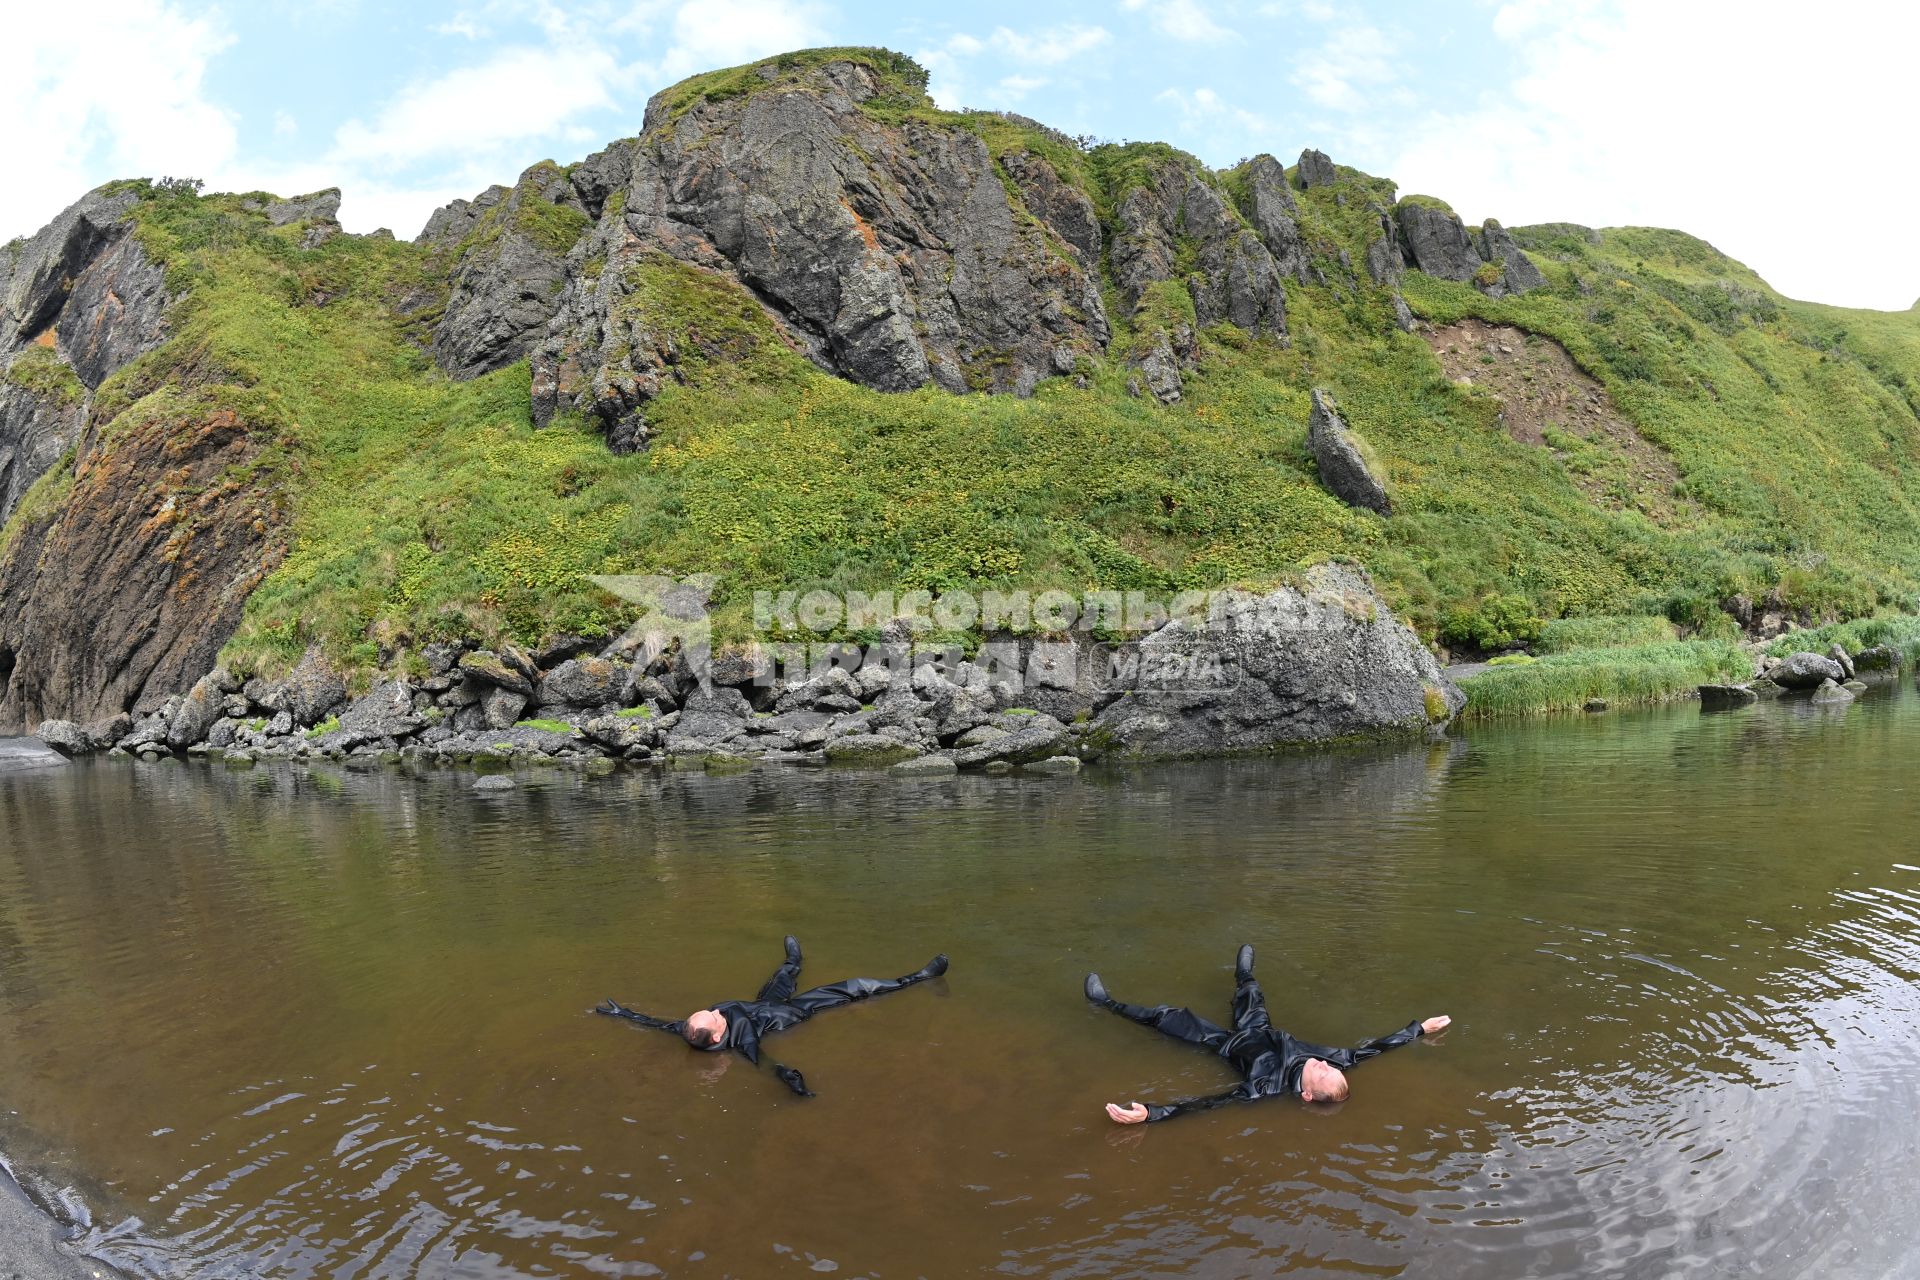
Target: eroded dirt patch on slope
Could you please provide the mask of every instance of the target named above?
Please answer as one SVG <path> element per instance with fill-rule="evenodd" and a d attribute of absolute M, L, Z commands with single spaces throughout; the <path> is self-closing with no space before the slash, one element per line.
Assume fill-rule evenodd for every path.
<path fill-rule="evenodd" d="M 1422 333 L 1450 379 L 1479 387 L 1502 401 L 1504 428 L 1515 441 L 1552 450 L 1578 488 L 1597 504 L 1616 509 L 1630 507 L 1664 522 L 1691 511 L 1693 504 L 1674 495 L 1681 476 L 1669 454 L 1643 436 L 1617 407 L 1602 384 L 1582 371 L 1557 341 L 1516 328 L 1469 318 L 1451 325 L 1425 328 Z"/>

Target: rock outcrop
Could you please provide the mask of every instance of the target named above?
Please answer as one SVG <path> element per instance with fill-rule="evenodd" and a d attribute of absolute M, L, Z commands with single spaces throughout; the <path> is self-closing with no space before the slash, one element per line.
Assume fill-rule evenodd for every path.
<path fill-rule="evenodd" d="M 1327 393 L 1317 388 L 1312 391 L 1308 439 L 1322 482 L 1334 495 L 1350 505 L 1367 509 L 1382 515 L 1391 515 L 1391 502 L 1384 483 L 1368 460 L 1364 451 L 1334 407 Z"/>
<path fill-rule="evenodd" d="M 81 198 L 35 236 L 0 248 L 0 524 L 4 524 L 26 490 L 76 444 L 85 425 L 87 400 L 105 379 L 164 339 L 166 328 L 165 274 L 141 249 L 128 215 L 139 198 L 131 192 L 113 193 L 104 187 Z"/>
<path fill-rule="evenodd" d="M 1328 156 L 1317 150 L 1309 148 L 1302 151 L 1297 162 L 1296 174 L 1302 189 L 1333 185 L 1337 180 L 1337 173 L 1333 162 Z"/>
<path fill-rule="evenodd" d="M 1286 301 L 1282 268 L 1261 237 L 1197 162 L 1178 153 L 1151 166 L 1148 180 L 1126 192 L 1118 201 L 1108 254 L 1112 276 L 1134 320 L 1136 336 L 1132 358 L 1148 391 L 1165 404 L 1179 400 L 1183 390 L 1182 370 L 1191 366 L 1195 337 L 1180 308 L 1151 293 L 1158 286 L 1179 289 L 1198 326 L 1227 322 L 1253 333 L 1283 338 L 1286 333 Z M 1270 186 L 1265 186 L 1264 215 L 1295 270 L 1303 269 L 1297 231 L 1288 242 L 1291 222 Z M 1254 201 L 1256 212 L 1263 208 L 1257 188 Z"/>
<path fill-rule="evenodd" d="M 1248 207 L 1245 212 L 1250 223 L 1271 254 L 1277 270 L 1304 283 L 1310 280 L 1309 254 L 1298 227 L 1298 209 L 1283 167 L 1272 155 L 1260 154 L 1248 162 L 1246 177 Z"/>
<path fill-rule="evenodd" d="M 261 446 L 245 422 L 229 410 L 210 409 L 181 416 L 117 422 L 111 448 L 81 451 L 70 493 L 57 509 L 25 523 L 0 554 L 0 724 L 30 727 L 49 717 L 85 722 L 123 712 L 148 713 L 213 669 L 218 652 L 237 626 L 247 594 L 279 560 L 284 516 L 274 493 L 222 482 L 254 461 Z"/>
<path fill-rule="evenodd" d="M 1030 392 L 1040 379 L 1073 367 L 1074 352 L 1102 350 L 1109 330 L 1093 265 L 1100 247 L 1090 205 L 1036 154 L 1020 153 L 1004 171 L 1022 197 L 1014 197 L 984 139 L 969 129 L 924 121 L 898 122 L 866 111 L 866 104 L 900 89 L 873 66 L 849 59 L 790 70 L 770 61 L 755 70 L 765 86 L 744 95 L 683 100 L 671 89 L 650 101 L 642 135 L 593 157 L 573 177 L 583 207 L 600 210 L 598 227 L 572 259 L 559 315 L 533 356 L 536 418 L 573 408 L 600 420 L 616 438 L 644 439 L 644 405 L 675 372 L 676 351 L 644 308 L 634 273 L 659 256 L 707 273 L 756 299 L 789 342 L 822 368 L 879 390 L 906 390 L 932 382 L 951 391 Z"/>
<path fill-rule="evenodd" d="M 1507 293 L 1517 294 L 1545 286 L 1547 279 L 1521 249 L 1510 234 L 1495 220 L 1487 219 L 1475 241 L 1480 255 L 1486 262 L 1499 264 L 1503 272 L 1500 284 Z"/>
<path fill-rule="evenodd" d="M 1182 159 L 1157 165 L 1151 184 L 1134 187 L 1118 202 L 1114 236 L 1109 251 L 1114 279 L 1129 307 L 1136 305 L 1152 284 L 1182 279 L 1190 296 L 1197 322 L 1204 325 L 1225 321 L 1252 332 L 1279 335 L 1286 331 L 1285 294 L 1281 271 L 1261 239 L 1197 164 Z M 1180 269 L 1190 256 L 1192 270 Z"/>
<path fill-rule="evenodd" d="M 65 386 L 72 374 L 50 349 L 31 348 L 15 357 L 14 366 L 0 371 L 0 526 L 4 525 L 32 483 L 53 468 L 77 440 L 86 420 L 85 399 L 76 380 Z M 35 363 L 43 363 L 51 377 L 33 378 Z"/>
<path fill-rule="evenodd" d="M 1096 716 L 1093 728 L 1108 750 L 1123 756 L 1181 757 L 1261 750 L 1287 744 L 1364 736 L 1416 733 L 1457 713 L 1466 701 L 1413 632 L 1395 618 L 1362 573 L 1342 566 L 1324 565 L 1309 571 L 1304 588 L 1224 597 L 1204 623 L 1172 622 L 1139 643 L 1140 669 L 1177 673 L 1181 687 L 1135 687 Z"/>
<path fill-rule="evenodd" d="M 559 307 L 568 253 L 589 223 L 567 176 L 550 162 L 528 168 L 512 188 L 494 185 L 471 202 L 457 201 L 433 214 L 421 240 L 442 248 L 451 259 L 451 291 L 433 339 L 434 356 L 443 369 L 456 378 L 470 378 L 523 359 L 546 332 Z"/>
<path fill-rule="evenodd" d="M 1416 268 L 1429 275 L 1456 282 L 1472 282 L 1485 263 L 1458 217 L 1450 209 L 1411 197 L 1398 205 L 1398 222 L 1407 257 Z"/>
<path fill-rule="evenodd" d="M 1401 201 L 1397 210 L 1398 227 L 1406 258 L 1418 269 L 1437 278 L 1471 283 L 1493 297 L 1523 293 L 1547 284 L 1545 277 L 1498 222 L 1489 219 L 1477 234 L 1470 234 L 1450 208 L 1424 197 L 1410 197 Z"/>

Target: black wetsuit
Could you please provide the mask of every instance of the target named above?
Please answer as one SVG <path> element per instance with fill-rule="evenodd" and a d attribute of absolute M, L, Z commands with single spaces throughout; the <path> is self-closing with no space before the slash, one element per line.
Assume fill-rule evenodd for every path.
<path fill-rule="evenodd" d="M 1243 947 L 1237 962 L 1232 1031 L 1219 1027 L 1187 1009 L 1166 1005 L 1149 1008 L 1111 1000 L 1096 974 L 1087 978 L 1087 998 L 1122 1016 L 1189 1043 L 1204 1046 L 1231 1062 L 1244 1078 L 1242 1084 L 1222 1094 L 1163 1105 L 1148 1104 L 1148 1121 L 1155 1121 L 1232 1102 L 1301 1094 L 1301 1077 L 1307 1060 L 1318 1058 L 1343 1071 L 1381 1053 L 1412 1042 L 1424 1032 L 1418 1018 L 1396 1032 L 1347 1048 L 1333 1048 L 1302 1041 L 1270 1024 L 1263 994 L 1252 973 L 1252 947 Z"/>
<path fill-rule="evenodd" d="M 701 1047 L 706 1051 L 733 1050 L 757 1066 L 761 1038 L 797 1025 L 817 1013 L 878 995 L 890 993 L 945 973 L 949 959 L 942 953 L 921 970 L 897 979 L 855 978 L 795 993 L 802 962 L 800 946 L 791 935 L 785 939 L 786 960 L 751 1001 L 729 1001 L 710 1006 L 725 1018 L 728 1031 L 718 1042 Z M 681 1035 L 685 1020 L 668 1021 L 630 1010 L 610 999 L 595 1012 L 636 1022 L 644 1026 Z M 813 1097 L 800 1071 L 775 1063 L 774 1074 L 796 1094 Z"/>

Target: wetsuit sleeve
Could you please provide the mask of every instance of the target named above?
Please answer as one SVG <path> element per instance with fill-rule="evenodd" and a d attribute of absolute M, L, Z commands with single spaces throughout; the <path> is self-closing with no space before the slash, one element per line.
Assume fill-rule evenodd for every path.
<path fill-rule="evenodd" d="M 664 1020 L 626 1008 L 609 998 L 605 1003 L 594 1010 L 597 1014 L 619 1017 L 639 1024 L 646 1027 L 678 1034 L 682 1031 L 683 1022 Z"/>
<path fill-rule="evenodd" d="M 1362 1042 L 1351 1049 L 1340 1051 L 1345 1061 L 1337 1061 L 1332 1064 L 1345 1069 L 1392 1049 L 1411 1043 L 1424 1033 L 1421 1020 L 1415 1019 L 1406 1026 L 1392 1033 Z"/>
<path fill-rule="evenodd" d="M 773 1068 L 775 1076 L 795 1094 L 802 1097 L 812 1097 L 816 1096 L 810 1089 L 800 1071 L 782 1064 L 775 1064 Z"/>
<path fill-rule="evenodd" d="M 1219 1095 L 1197 1098 L 1169 1104 L 1147 1104 L 1148 1123 L 1161 1121 L 1179 1115 L 1212 1109 L 1228 1103 L 1253 1100 L 1257 1096 L 1250 1085 L 1245 1083 Z"/>

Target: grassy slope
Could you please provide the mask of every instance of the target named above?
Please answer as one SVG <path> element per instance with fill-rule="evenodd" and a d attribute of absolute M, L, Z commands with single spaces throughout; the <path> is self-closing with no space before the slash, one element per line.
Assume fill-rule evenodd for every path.
<path fill-rule="evenodd" d="M 1920 316 L 1862 314 L 1787 302 L 1700 242 L 1667 231 L 1528 236 L 1552 287 L 1505 302 L 1411 273 L 1404 290 L 1417 313 L 1442 321 L 1472 314 L 1557 337 L 1679 466 L 1690 503 L 1608 509 L 1588 501 L 1549 452 L 1510 441 L 1486 395 L 1450 384 L 1420 338 L 1395 332 L 1383 292 L 1290 285 L 1291 347 L 1220 328 L 1207 332 L 1186 401 L 1168 409 L 1128 395 L 1120 366 L 1095 367 L 1085 390 L 1056 379 L 1032 399 L 868 391 L 825 375 L 790 355 L 743 296 L 682 266 L 649 264 L 643 285 L 676 320 L 733 332 L 746 361 L 701 368 L 650 406 L 658 441 L 647 455 L 616 459 L 584 428 L 531 429 L 524 366 L 454 385 L 433 370 L 392 302 L 445 273 L 416 246 L 342 237 L 309 252 L 226 197 L 170 197 L 143 207 L 143 235 L 194 291 L 178 339 L 145 369 L 146 385 L 167 365 L 215 371 L 216 393 L 260 401 L 281 433 L 271 466 L 295 498 L 295 551 L 254 598 L 231 653 L 239 661 L 283 662 L 315 638 L 364 667 L 435 633 L 540 635 L 618 626 L 618 606 L 579 580 L 587 572 L 720 572 L 723 632 L 743 630 L 751 590 L 763 587 L 947 588 L 995 584 L 1152 589 L 1275 581 L 1330 555 L 1359 558 L 1425 634 L 1468 633 L 1489 606 L 1536 616 L 1665 615 L 1698 626 L 1724 594 L 1780 589 L 1794 605 L 1849 615 L 1916 605 L 1920 541 L 1913 381 L 1920 376 Z M 1346 509 L 1317 487 L 1303 442 L 1309 386 L 1328 385 L 1390 475 L 1397 511 L 1389 521 Z M 1308 241 L 1360 258 L 1378 182 L 1354 175 L 1342 187 L 1299 193 Z M 1068 153 L 1055 164 L 1105 207 L 1157 152 L 1134 146 Z M 994 148 L 1063 143 L 997 117 L 938 112 L 903 95 L 873 109 L 976 127 Z M 739 91 L 739 77 L 719 74 L 701 93 Z M 1119 317 L 1115 351 L 1129 349 L 1129 318 Z"/>

